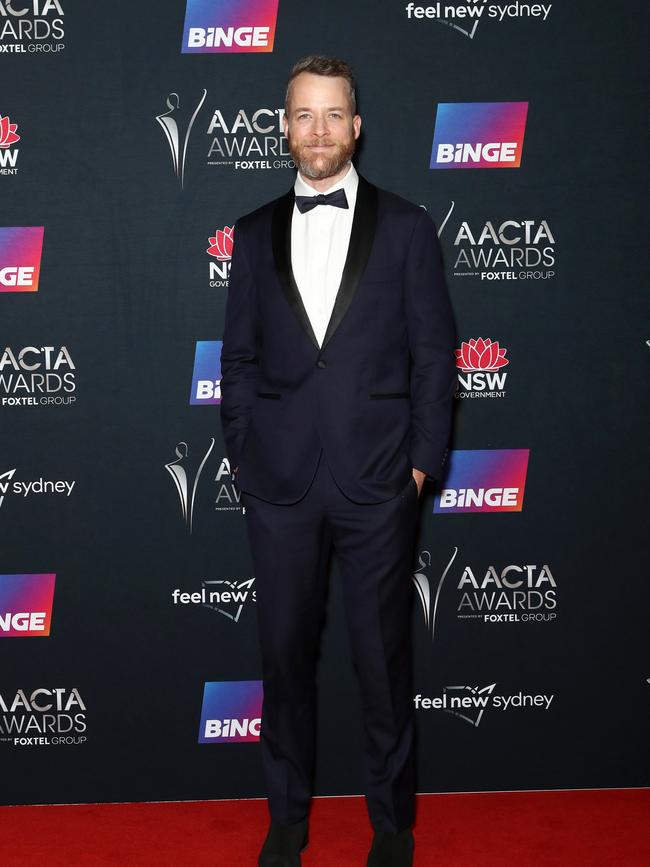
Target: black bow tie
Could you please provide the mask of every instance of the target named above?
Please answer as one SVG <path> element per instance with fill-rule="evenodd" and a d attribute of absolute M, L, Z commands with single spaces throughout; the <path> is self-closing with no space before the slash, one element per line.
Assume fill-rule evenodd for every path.
<path fill-rule="evenodd" d="M 314 196 L 295 196 L 295 201 L 298 208 L 301 213 L 305 213 L 319 205 L 330 205 L 336 207 L 347 209 L 349 207 L 344 189 L 341 188 L 328 194 L 321 194 Z"/>

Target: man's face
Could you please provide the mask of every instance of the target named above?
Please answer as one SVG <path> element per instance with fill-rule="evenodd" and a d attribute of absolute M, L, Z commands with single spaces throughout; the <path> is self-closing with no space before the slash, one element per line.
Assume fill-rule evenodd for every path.
<path fill-rule="evenodd" d="M 361 119 L 359 115 L 352 116 L 347 81 L 341 77 L 324 76 L 303 72 L 294 79 L 291 86 L 289 104 L 283 120 L 285 134 L 288 140 L 291 155 L 299 170 L 305 177 L 315 180 L 321 180 L 338 174 L 346 165 L 354 153 L 356 140 L 360 135 Z"/>

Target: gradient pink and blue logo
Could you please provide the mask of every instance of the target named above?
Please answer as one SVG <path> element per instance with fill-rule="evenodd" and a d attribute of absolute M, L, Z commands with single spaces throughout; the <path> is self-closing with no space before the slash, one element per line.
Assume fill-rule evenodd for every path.
<path fill-rule="evenodd" d="M 430 169 L 495 168 L 518 168 L 521 162 L 528 107 L 528 102 L 500 102 L 496 103 L 444 103 L 438 105 L 430 164 Z"/>
<path fill-rule="evenodd" d="M 34 292 L 38 290 L 44 231 L 44 227 L 0 227 L 0 292 Z"/>
<path fill-rule="evenodd" d="M 221 357 L 222 341 L 197 341 L 196 345 L 190 405 L 221 404 Z"/>
<path fill-rule="evenodd" d="M 530 449 L 525 449 L 455 450 L 450 452 L 447 471 L 440 493 L 435 496 L 433 512 L 438 514 L 507 511 L 522 511 Z"/>
<path fill-rule="evenodd" d="M 0 637 L 40 637 L 49 636 L 50 630 L 55 582 L 55 574 L 0 574 Z"/>
<path fill-rule="evenodd" d="M 182 53 L 224 53 L 247 52 L 271 52 L 273 49 L 278 6 L 278 0 L 187 0 L 182 47 Z"/>
<path fill-rule="evenodd" d="M 263 691 L 262 681 L 229 681 L 225 682 L 205 682 L 199 736 L 199 743 L 206 744 L 221 743 L 252 742 L 259 741 L 262 711 Z"/>

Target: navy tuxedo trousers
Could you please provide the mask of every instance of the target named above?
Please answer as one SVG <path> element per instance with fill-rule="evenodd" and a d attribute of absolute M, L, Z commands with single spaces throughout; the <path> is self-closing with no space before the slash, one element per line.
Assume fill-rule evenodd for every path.
<path fill-rule="evenodd" d="M 325 600 L 328 556 L 332 545 L 339 562 L 352 661 L 361 691 L 364 747 L 363 761 L 366 802 L 372 827 L 378 831 L 397 832 L 413 824 L 415 793 L 414 722 L 410 620 L 413 591 L 411 576 L 418 501 L 417 486 L 413 476 L 397 495 L 381 503 L 361 504 L 353 502 L 340 490 L 330 470 L 325 453 L 321 450 L 315 474 L 306 494 L 295 504 L 273 504 L 242 491 L 248 535 L 256 572 L 257 610 L 264 688 L 260 745 L 271 817 L 277 822 L 292 823 L 307 817 L 312 788 L 314 766 L 316 701 L 315 670 Z"/>

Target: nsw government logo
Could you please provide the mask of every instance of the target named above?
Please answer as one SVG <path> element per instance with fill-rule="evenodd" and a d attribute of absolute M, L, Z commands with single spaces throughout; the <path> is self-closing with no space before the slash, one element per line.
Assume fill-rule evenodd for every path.
<path fill-rule="evenodd" d="M 17 166 L 17 161 L 19 153 L 19 149 L 13 146 L 22 138 L 17 132 L 17 124 L 11 122 L 9 116 L 3 116 L 0 112 L 0 175 L 16 175 L 18 171 Z"/>
<path fill-rule="evenodd" d="M 221 404 L 221 358 L 222 340 L 196 341 L 194 367 L 189 405 L 207 405 Z"/>
<path fill-rule="evenodd" d="M 442 103 L 438 105 L 430 163 L 430 169 L 511 168 L 518 168 L 521 162 L 528 107 L 528 102 L 500 102 L 496 103 Z"/>
<path fill-rule="evenodd" d="M 182 47 L 182 53 L 223 53 L 246 52 L 271 52 L 273 48 L 278 6 L 278 0 L 187 0 Z"/>
<path fill-rule="evenodd" d="M 208 247 L 206 251 L 212 258 L 209 264 L 210 287 L 228 287 L 234 238 L 234 227 L 226 226 L 216 230 L 214 235 L 208 238 Z"/>
<path fill-rule="evenodd" d="M 476 339 L 472 338 L 468 341 L 463 341 L 460 349 L 455 350 L 459 387 L 455 394 L 456 398 L 501 398 L 505 396 L 505 386 L 507 373 L 501 369 L 509 364 L 509 360 L 505 358 L 507 350 L 499 345 L 499 341 L 493 341 L 489 338 L 480 337 Z"/>
<path fill-rule="evenodd" d="M 55 582 L 55 574 L 14 574 L 0 575 L 0 637 L 48 637 L 50 630 Z"/>
<path fill-rule="evenodd" d="M 229 681 L 225 682 L 205 682 L 198 742 L 202 744 L 248 742 L 259 741 L 262 711 L 263 691 L 262 681 Z"/>
<path fill-rule="evenodd" d="M 442 490 L 435 496 L 433 512 L 438 514 L 507 511 L 522 511 L 529 456 L 529 449 L 492 449 L 488 450 L 454 450 L 449 453 L 447 472 L 442 482 Z"/>
<path fill-rule="evenodd" d="M 44 227 L 0 227 L 0 292 L 34 292 L 38 291 L 44 231 Z M 2 153 L 0 149 L 0 165 L 2 165 Z"/>

